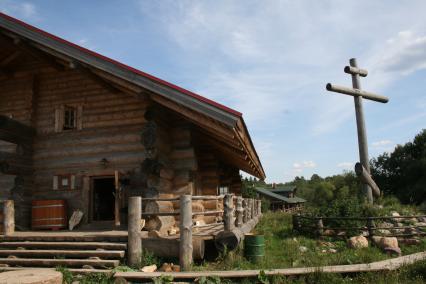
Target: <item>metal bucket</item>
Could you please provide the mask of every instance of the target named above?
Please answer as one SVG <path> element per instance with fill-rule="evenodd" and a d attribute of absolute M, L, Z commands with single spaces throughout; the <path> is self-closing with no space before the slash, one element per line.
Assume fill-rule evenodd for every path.
<path fill-rule="evenodd" d="M 265 254 L 264 235 L 245 234 L 244 245 L 244 254 L 245 258 L 252 262 L 256 263 L 262 261 Z"/>

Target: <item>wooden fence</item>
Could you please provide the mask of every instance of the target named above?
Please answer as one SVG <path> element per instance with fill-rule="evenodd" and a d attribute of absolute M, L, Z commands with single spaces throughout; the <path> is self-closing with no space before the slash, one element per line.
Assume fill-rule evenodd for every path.
<path fill-rule="evenodd" d="M 179 259 L 182 271 L 186 271 L 190 269 L 193 261 L 193 236 L 197 236 L 193 231 L 194 228 L 223 224 L 224 232 L 237 235 L 238 242 L 242 239 L 241 235 L 252 229 L 257 222 L 258 218 L 261 213 L 261 201 L 253 199 L 245 199 L 240 196 L 236 196 L 229 194 L 222 196 L 200 196 L 184 195 L 174 198 L 152 198 L 130 197 L 128 211 L 128 264 L 132 266 L 137 265 L 140 261 L 142 253 L 141 230 L 141 216 L 179 216 Z M 168 212 L 142 212 L 142 202 L 147 202 L 149 201 L 164 201 L 179 202 L 179 210 Z M 193 212 L 192 207 L 192 202 L 200 200 L 222 200 L 223 204 L 223 210 L 210 210 L 197 212 Z M 205 216 L 214 215 L 223 215 L 223 221 L 213 224 L 208 224 L 194 225 L 194 216 L 199 216 L 201 215 Z"/>
<path fill-rule="evenodd" d="M 349 232 L 360 234 L 362 233 L 370 237 L 375 236 L 404 237 L 421 236 L 426 235 L 426 224 L 419 221 L 420 217 L 425 219 L 426 215 L 404 216 L 391 216 L 369 217 L 329 217 L 307 216 L 297 214 L 292 216 L 293 226 L 293 230 L 303 233 L 314 234 L 319 237 L 324 236 L 340 236 L 344 237 L 348 235 Z M 408 220 L 415 224 L 402 224 L 403 220 Z M 392 223 L 392 227 L 388 225 Z"/>

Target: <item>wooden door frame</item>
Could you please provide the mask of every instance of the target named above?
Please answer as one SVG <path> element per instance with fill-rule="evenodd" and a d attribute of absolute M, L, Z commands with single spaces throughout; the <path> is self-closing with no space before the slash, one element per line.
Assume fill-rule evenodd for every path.
<path fill-rule="evenodd" d="M 93 216 L 94 212 L 94 199 L 93 201 L 94 195 L 94 181 L 98 179 L 104 179 L 109 178 L 113 180 L 113 185 L 114 183 L 115 176 L 114 173 L 110 173 L 112 174 L 106 174 L 90 176 L 90 182 L 89 201 L 89 215 L 88 222 L 91 223 L 102 222 L 104 221 L 94 220 Z M 113 208 L 115 211 L 115 204 L 114 202 L 114 208 Z"/>

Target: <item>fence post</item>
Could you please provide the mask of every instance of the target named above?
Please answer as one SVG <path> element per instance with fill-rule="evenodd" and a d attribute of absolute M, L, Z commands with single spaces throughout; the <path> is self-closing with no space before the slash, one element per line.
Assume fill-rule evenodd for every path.
<path fill-rule="evenodd" d="M 234 227 L 233 214 L 234 210 L 233 205 L 234 207 L 233 200 L 233 195 L 230 194 L 226 194 L 223 201 L 224 201 L 224 230 L 227 231 L 231 231 Z"/>
<path fill-rule="evenodd" d="M 4 219 L 4 234 L 6 235 L 10 235 L 14 233 L 15 231 L 15 218 L 14 201 L 12 200 L 5 200 L 4 203 L 3 211 Z"/>
<path fill-rule="evenodd" d="M 249 199 L 245 198 L 243 200 L 243 211 L 244 209 L 243 218 L 243 223 L 247 223 L 249 219 L 248 212 L 248 200 Z"/>
<path fill-rule="evenodd" d="M 187 271 L 191 268 L 193 261 L 193 255 L 192 232 L 193 221 L 192 218 L 192 195 L 181 195 L 180 200 L 180 231 L 179 254 L 179 259 L 182 272 L 183 271 Z"/>
<path fill-rule="evenodd" d="M 129 266 L 135 266 L 139 265 L 141 261 L 142 251 L 142 241 L 140 233 L 141 231 L 142 202 L 141 196 L 129 197 L 128 212 L 128 262 Z"/>
<path fill-rule="evenodd" d="M 236 208 L 236 221 L 235 225 L 238 227 L 241 227 L 243 223 L 243 216 L 244 212 L 243 205 L 243 198 L 240 196 L 237 197 Z"/>
<path fill-rule="evenodd" d="M 374 228 L 375 226 L 374 221 L 371 217 L 367 217 L 367 223 L 368 233 L 370 238 L 373 237 L 375 229 L 374 231 Z"/>
<path fill-rule="evenodd" d="M 258 204 L 258 215 L 261 215 L 262 213 L 261 204 L 262 202 L 259 198 L 258 202 L 257 206 Z"/>
<path fill-rule="evenodd" d="M 324 226 L 323 227 L 323 222 L 322 218 L 318 218 L 317 223 L 317 233 L 320 238 L 323 234 L 323 230 Z"/>

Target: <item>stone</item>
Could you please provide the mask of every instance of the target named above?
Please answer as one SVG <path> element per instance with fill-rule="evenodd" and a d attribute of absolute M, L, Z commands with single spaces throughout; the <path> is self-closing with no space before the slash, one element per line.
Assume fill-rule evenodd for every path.
<path fill-rule="evenodd" d="M 177 229 L 172 227 L 172 229 L 171 227 L 168 231 L 168 235 L 170 236 L 171 235 L 176 235 L 178 231 L 177 230 Z"/>
<path fill-rule="evenodd" d="M 394 217 L 399 217 L 400 215 L 398 212 L 394 211 L 392 213 L 391 211 L 391 216 Z"/>
<path fill-rule="evenodd" d="M 300 252 L 303 253 L 307 252 L 308 250 L 308 248 L 304 246 L 300 246 L 299 249 Z"/>
<path fill-rule="evenodd" d="M 382 235 L 391 235 L 391 231 L 389 230 L 384 229 L 380 229 L 376 231 Z"/>
<path fill-rule="evenodd" d="M 418 222 L 413 225 L 417 226 L 426 227 L 426 222 Z"/>
<path fill-rule="evenodd" d="M 422 242 L 418 239 L 412 238 L 404 239 L 406 238 L 399 240 L 399 243 L 402 243 L 406 245 L 417 245 L 421 243 Z"/>
<path fill-rule="evenodd" d="M 391 247 L 386 247 L 385 249 L 384 247 L 384 251 L 389 255 L 392 255 L 401 256 L 402 253 L 400 248 L 398 247 L 395 248 Z"/>
<path fill-rule="evenodd" d="M 160 267 L 158 271 L 165 272 L 170 272 L 174 271 L 172 269 L 172 265 L 168 263 L 163 263 L 161 267 Z"/>
<path fill-rule="evenodd" d="M 379 223 L 378 227 L 389 228 L 393 228 L 394 226 L 394 224 L 388 222 L 384 222 L 380 224 Z"/>
<path fill-rule="evenodd" d="M 329 251 L 327 252 L 332 253 L 337 253 L 337 250 L 335 249 L 331 248 L 327 250 Z"/>
<path fill-rule="evenodd" d="M 409 227 L 404 229 L 404 233 L 410 235 L 416 235 L 418 232 L 416 228 L 412 227 Z"/>
<path fill-rule="evenodd" d="M 426 217 L 419 217 L 417 218 L 418 222 L 422 222 L 426 223 Z"/>
<path fill-rule="evenodd" d="M 335 247 L 335 244 L 330 242 L 323 241 L 319 241 L 318 240 L 317 245 L 321 246 L 330 247 Z"/>
<path fill-rule="evenodd" d="M 356 249 L 363 248 L 369 247 L 368 246 L 368 239 L 363 236 L 356 236 L 349 238 L 347 242 L 348 247 Z"/>
<path fill-rule="evenodd" d="M 81 221 L 84 214 L 81 210 L 75 210 L 72 214 L 69 220 L 69 230 L 73 230 Z"/>
<path fill-rule="evenodd" d="M 337 236 L 346 236 L 346 231 L 339 231 L 337 234 Z"/>
<path fill-rule="evenodd" d="M 157 265 L 153 264 L 154 265 L 146 266 L 142 267 L 140 270 L 140 271 L 145 272 L 155 272 L 157 269 Z"/>
<path fill-rule="evenodd" d="M 399 246 L 398 241 L 396 237 L 382 237 L 379 244 L 382 249 L 389 248 L 399 248 Z"/>
<path fill-rule="evenodd" d="M 180 271 L 180 266 L 178 265 L 174 265 L 172 262 L 172 268 L 173 272 L 180 272 L 181 270 Z"/>
<path fill-rule="evenodd" d="M 63 277 L 61 272 L 50 269 L 25 269 L 21 270 L 5 272 L 0 273 L 0 283 L 17 284 L 62 284 L 63 280 Z"/>
<path fill-rule="evenodd" d="M 326 229 L 325 231 L 324 229 L 323 236 L 333 236 L 337 233 L 333 230 L 331 229 Z"/>

